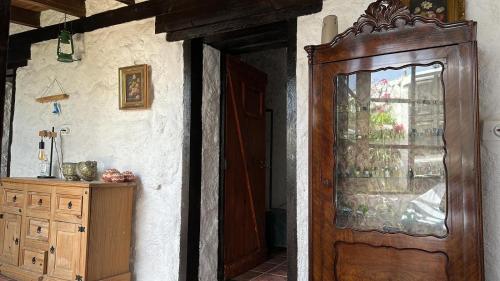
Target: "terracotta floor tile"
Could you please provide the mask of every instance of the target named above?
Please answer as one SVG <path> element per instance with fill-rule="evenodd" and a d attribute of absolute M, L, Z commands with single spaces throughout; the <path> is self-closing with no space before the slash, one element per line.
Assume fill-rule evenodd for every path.
<path fill-rule="evenodd" d="M 281 264 L 285 262 L 286 262 L 287 258 L 285 257 L 280 256 L 276 256 L 267 261 L 269 263 Z"/>
<path fill-rule="evenodd" d="M 243 274 L 232 279 L 232 281 L 246 281 L 251 280 L 261 275 L 262 275 L 262 273 L 253 271 L 250 271 Z M 1 279 L 0 281 L 2 281 Z"/>
<path fill-rule="evenodd" d="M 285 264 L 286 265 L 281 265 L 276 268 L 275 268 L 268 272 L 270 274 L 277 275 L 285 277 L 287 277 L 288 266 Z"/>
<path fill-rule="evenodd" d="M 257 272 L 265 273 L 277 267 L 278 265 L 274 263 L 272 263 L 266 262 L 258 266 L 251 270 Z"/>
<path fill-rule="evenodd" d="M 253 281 L 287 281 L 287 278 L 282 276 L 273 275 L 269 274 L 264 274 L 252 280 Z"/>

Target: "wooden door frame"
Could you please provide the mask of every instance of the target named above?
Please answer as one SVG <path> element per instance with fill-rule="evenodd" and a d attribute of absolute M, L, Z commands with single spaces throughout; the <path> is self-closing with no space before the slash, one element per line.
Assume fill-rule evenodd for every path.
<path fill-rule="evenodd" d="M 288 22 L 288 36 L 289 42 L 287 47 L 287 160 L 286 164 L 287 202 L 287 251 L 288 273 L 288 280 L 297 280 L 298 265 L 297 260 L 297 205 L 296 188 L 297 184 L 296 167 L 296 131 L 297 109 L 296 73 L 297 29 L 297 21 L 293 20 Z M 220 130 L 219 165 L 219 198 L 218 207 L 219 213 L 218 234 L 219 238 L 218 251 L 218 266 L 217 275 L 218 281 L 224 281 L 224 192 L 225 184 L 224 180 L 225 170 L 224 156 L 225 148 L 225 137 L 226 99 L 227 95 L 226 82 L 227 73 L 226 68 L 226 55 L 221 52 L 220 65 L 221 88 L 220 95 L 220 109 L 219 126 Z"/>

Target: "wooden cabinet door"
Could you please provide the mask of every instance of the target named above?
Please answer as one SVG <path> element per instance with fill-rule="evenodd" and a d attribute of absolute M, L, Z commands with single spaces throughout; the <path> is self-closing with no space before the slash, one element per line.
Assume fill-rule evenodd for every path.
<path fill-rule="evenodd" d="M 312 212 L 311 239 L 312 281 L 385 281 L 389 280 L 408 281 L 424 281 L 428 280 L 453 281 L 482 280 L 482 232 L 479 175 L 477 97 L 475 90 L 475 46 L 471 43 L 340 61 L 313 66 L 313 90 L 311 156 Z"/>
<path fill-rule="evenodd" d="M 49 257 L 48 260 L 48 276 L 59 278 L 65 280 L 75 280 L 77 275 L 80 275 L 80 256 L 82 255 L 81 248 L 82 233 L 78 231 L 80 225 L 70 223 L 58 222 L 51 222 Z"/>
<path fill-rule="evenodd" d="M 264 102 L 267 80 L 267 75 L 233 57 L 228 57 L 227 64 L 227 92 L 225 138 L 225 155 L 227 163 L 225 174 L 224 203 L 224 269 L 226 278 L 230 278 L 245 272 L 261 263 L 267 253 L 265 238 L 265 180 L 266 176 L 265 163 L 266 159 L 265 148 L 265 107 Z"/>
<path fill-rule="evenodd" d="M 0 217 L 0 241 L 1 245 L 0 250 L 0 257 L 1 261 L 9 264 L 17 266 L 19 263 L 20 239 L 21 227 L 21 216 L 9 214 L 2 214 Z"/>

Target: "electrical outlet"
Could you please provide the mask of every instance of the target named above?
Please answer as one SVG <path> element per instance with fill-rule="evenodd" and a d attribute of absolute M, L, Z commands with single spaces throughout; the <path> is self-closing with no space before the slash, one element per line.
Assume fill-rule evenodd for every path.
<path fill-rule="evenodd" d="M 483 132 L 482 137 L 483 141 L 500 141 L 500 121 L 484 121 L 483 124 Z"/>
<path fill-rule="evenodd" d="M 60 133 L 63 137 L 64 136 L 70 135 L 71 131 L 71 130 L 69 126 L 63 126 L 62 128 L 61 126 Z"/>

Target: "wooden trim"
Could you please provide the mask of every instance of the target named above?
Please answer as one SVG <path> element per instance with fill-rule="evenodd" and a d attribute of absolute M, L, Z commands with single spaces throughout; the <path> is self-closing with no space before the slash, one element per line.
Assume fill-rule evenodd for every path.
<path fill-rule="evenodd" d="M 4 110 L 5 111 L 5 88 L 7 70 L 8 58 L 9 34 L 10 25 L 11 1 L 9 0 L 2 0 L 0 3 L 0 124 L 3 124 L 0 128 L 0 136 L 3 136 Z M 0 151 L 2 151 L 2 144 L 0 141 Z"/>
<path fill-rule="evenodd" d="M 297 209 L 297 147 L 296 143 L 297 137 L 297 99 L 296 76 L 297 52 L 297 19 L 288 21 L 288 40 L 289 38 L 287 53 L 287 114 L 287 161 L 286 165 L 287 207 L 287 242 L 288 280 L 297 280 L 298 276 L 298 264 Z"/>
<path fill-rule="evenodd" d="M 218 212 L 219 223 L 218 224 L 218 237 L 219 241 L 218 246 L 218 258 L 217 277 L 219 281 L 224 281 L 225 272 L 224 271 L 224 215 L 225 179 L 225 170 L 226 166 L 225 147 L 226 117 L 226 86 L 227 80 L 226 55 L 221 51 L 220 58 L 220 88 L 220 104 L 219 127 L 219 141 L 220 139 L 219 148 L 219 189 Z"/>
<path fill-rule="evenodd" d="M 85 0 L 16 0 L 16 2 L 22 5 L 31 5 L 44 10 L 49 9 L 64 13 L 78 17 L 84 17 L 86 14 Z"/>
<path fill-rule="evenodd" d="M 191 40 L 190 74 L 191 86 L 191 95 L 190 126 L 189 130 L 190 138 L 190 153 L 189 182 L 189 200 L 188 223 L 188 228 L 186 280 L 198 280 L 199 262 L 200 226 L 201 204 L 202 148 L 202 112 L 203 68 L 203 45 L 201 40 Z"/>
<path fill-rule="evenodd" d="M 11 22 L 27 26 L 38 28 L 40 27 L 40 17 L 41 13 L 39 12 L 34 11 L 14 6 L 11 6 Z"/>

